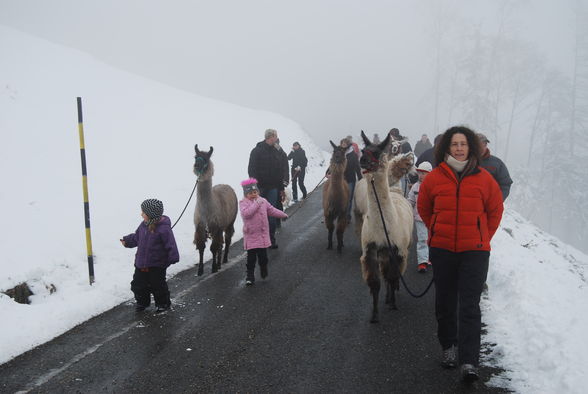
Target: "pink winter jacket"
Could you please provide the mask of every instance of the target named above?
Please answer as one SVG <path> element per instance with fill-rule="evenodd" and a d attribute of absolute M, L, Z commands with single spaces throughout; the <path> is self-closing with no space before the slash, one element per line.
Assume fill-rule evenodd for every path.
<path fill-rule="evenodd" d="M 244 224 L 243 230 L 244 248 L 246 250 L 260 248 L 268 248 L 271 244 L 269 230 L 268 215 L 279 218 L 287 218 L 288 215 L 272 206 L 264 197 L 259 197 L 254 200 L 250 200 L 245 198 L 239 202 L 240 211 Z"/>

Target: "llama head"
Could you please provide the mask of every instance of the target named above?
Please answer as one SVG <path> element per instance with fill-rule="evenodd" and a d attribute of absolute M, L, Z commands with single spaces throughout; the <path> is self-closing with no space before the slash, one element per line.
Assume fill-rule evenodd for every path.
<path fill-rule="evenodd" d="M 341 146 L 335 145 L 330 139 L 330 143 L 333 148 L 333 152 L 331 158 L 331 165 L 339 166 L 344 165 L 342 166 L 346 165 L 346 152 L 347 148 Z"/>
<path fill-rule="evenodd" d="M 209 152 L 203 151 L 199 151 L 197 143 L 195 146 L 195 162 L 193 168 L 194 173 L 200 178 L 204 173 L 209 172 L 206 170 L 212 169 L 212 162 L 209 160 L 213 152 L 213 147 L 211 146 Z"/>
<path fill-rule="evenodd" d="M 361 136 L 365 145 L 364 149 L 362 149 L 362 155 L 360 159 L 360 166 L 367 172 L 373 172 L 381 169 L 385 169 L 388 160 L 387 149 L 386 150 L 391 138 L 389 134 L 387 136 L 381 143 L 377 144 L 372 143 L 362 129 Z"/>

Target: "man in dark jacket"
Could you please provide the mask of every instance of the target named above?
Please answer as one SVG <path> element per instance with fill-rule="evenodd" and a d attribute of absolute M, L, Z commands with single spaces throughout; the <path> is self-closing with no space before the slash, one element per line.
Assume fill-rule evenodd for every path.
<path fill-rule="evenodd" d="M 347 216 L 349 222 L 351 218 L 352 203 L 354 195 L 355 186 L 358 180 L 362 179 L 361 168 L 359 164 L 359 161 L 354 151 L 350 141 L 346 138 L 340 141 L 341 146 L 347 149 L 346 154 L 347 163 L 344 174 L 344 178 L 348 184 L 350 193 L 348 205 L 348 211 Z"/>
<path fill-rule="evenodd" d="M 486 145 L 490 142 L 485 135 L 479 132 L 477 135 L 480 141 L 482 155 L 480 163 L 480 166 L 488 171 L 494 178 L 497 182 L 501 190 L 504 202 L 509 194 L 511 186 L 513 182 L 510 176 L 507 168 L 503 161 L 497 157 L 490 154 L 489 148 Z"/>
<path fill-rule="evenodd" d="M 265 139 L 257 144 L 255 148 L 251 151 L 248 166 L 248 173 L 251 178 L 257 179 L 260 195 L 266 199 L 273 206 L 278 208 L 278 200 L 280 193 L 284 188 L 288 182 L 284 175 L 288 173 L 287 162 L 282 156 L 279 150 L 274 146 L 278 139 L 277 131 L 272 129 L 265 130 Z M 275 239 L 276 219 L 269 216 L 270 237 L 272 244 L 271 248 L 275 249 L 277 246 Z"/>
<path fill-rule="evenodd" d="M 427 134 L 423 134 L 421 138 L 416 144 L 414 149 L 414 153 L 417 157 L 419 156 L 425 151 L 432 148 L 432 145 L 428 138 Z"/>
<path fill-rule="evenodd" d="M 435 161 L 435 155 L 434 151 L 436 146 L 437 146 L 443 135 L 444 134 L 438 134 L 435 138 L 433 147 L 430 148 L 426 150 L 420 155 L 418 155 L 418 158 L 415 164 L 416 168 L 417 167 L 423 162 L 427 161 L 431 164 L 434 169 L 437 165 Z"/>
<path fill-rule="evenodd" d="M 305 152 L 300 146 L 299 142 L 294 142 L 292 150 L 287 157 L 288 160 L 292 160 L 291 171 L 292 187 L 293 199 L 296 203 L 298 201 L 298 197 L 297 182 L 299 186 L 302 193 L 302 199 L 305 199 L 307 195 L 307 191 L 304 184 L 305 174 L 305 170 L 308 162 L 306 157 Z"/>

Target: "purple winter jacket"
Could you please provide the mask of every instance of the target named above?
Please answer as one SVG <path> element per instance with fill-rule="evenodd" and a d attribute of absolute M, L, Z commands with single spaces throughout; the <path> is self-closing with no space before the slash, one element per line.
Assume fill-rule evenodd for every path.
<path fill-rule="evenodd" d="M 254 200 L 250 200 L 245 198 L 239 202 L 240 212 L 243 219 L 243 244 L 245 250 L 270 247 L 271 243 L 269 231 L 268 215 L 279 218 L 287 218 L 288 215 L 272 206 L 264 197 L 259 197 Z"/>
<path fill-rule="evenodd" d="M 171 222 L 168 216 L 162 216 L 153 233 L 150 232 L 145 222 L 141 222 L 136 232 L 123 237 L 125 243 L 125 247 L 130 248 L 139 247 L 135 256 L 135 267 L 139 268 L 156 267 L 161 267 L 166 268 L 170 265 L 179 261 L 179 254 L 175 239 L 171 227 Z"/>

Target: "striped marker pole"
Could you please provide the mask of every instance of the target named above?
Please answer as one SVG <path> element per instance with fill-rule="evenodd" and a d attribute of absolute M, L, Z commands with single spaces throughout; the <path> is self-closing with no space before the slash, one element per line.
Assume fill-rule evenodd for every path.
<path fill-rule="evenodd" d="M 85 227 L 87 251 L 89 278 L 90 285 L 94 284 L 94 271 L 92 247 L 91 237 L 90 220 L 88 189 L 86 163 L 84 138 L 82 109 L 82 104 L 81 97 L 77 97 L 78 125 L 80 144 L 81 159 L 82 173 L 83 189 L 84 205 Z"/>

